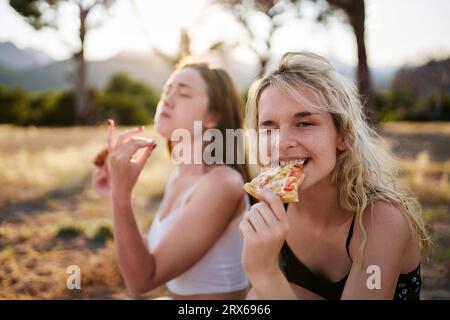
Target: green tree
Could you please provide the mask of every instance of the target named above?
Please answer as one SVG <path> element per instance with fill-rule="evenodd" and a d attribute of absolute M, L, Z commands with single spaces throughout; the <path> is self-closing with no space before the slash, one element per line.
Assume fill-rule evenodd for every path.
<path fill-rule="evenodd" d="M 40 97 L 40 99 L 42 114 L 41 119 L 39 124 L 50 126 L 70 126 L 75 124 L 77 119 L 76 116 L 76 94 L 70 90 L 69 91 L 59 92 L 49 92 Z M 89 89 L 87 92 L 90 101 L 94 101 L 96 93 L 93 89 Z"/>
<path fill-rule="evenodd" d="M 109 94 L 115 94 L 119 93 L 134 96 L 140 99 L 141 103 L 150 114 L 152 116 L 154 116 L 156 112 L 156 107 L 159 100 L 160 94 L 159 92 L 142 82 L 135 80 L 130 77 L 125 73 L 120 72 L 113 74 L 105 88 L 105 92 Z"/>
<path fill-rule="evenodd" d="M 19 87 L 9 88 L 0 85 L 0 123 L 19 124 L 23 124 L 27 122 L 29 108 L 30 98 L 29 94 L 22 88 Z"/>
<path fill-rule="evenodd" d="M 365 4 L 365 0 L 307 0 L 318 4 L 321 9 L 317 17 L 317 22 L 326 22 L 329 17 L 339 13 L 344 13 L 348 24 L 350 25 L 354 33 L 357 46 L 357 56 L 358 60 L 357 69 L 358 88 L 361 99 L 364 106 L 367 118 L 374 126 L 375 122 L 375 107 L 373 90 L 367 58 L 367 54 L 365 42 L 365 23 L 366 17 Z"/>
<path fill-rule="evenodd" d="M 241 25 L 247 34 L 248 38 L 247 44 L 258 60 L 259 65 L 258 72 L 258 77 L 266 72 L 267 64 L 271 58 L 273 37 L 276 31 L 290 22 L 292 17 L 297 18 L 298 10 L 295 6 L 295 1 L 291 0 L 256 0 L 252 1 L 242 0 L 213 0 L 212 2 L 222 4 L 234 17 Z M 257 36 L 256 30 L 252 27 L 250 18 L 253 13 L 258 13 L 263 15 L 269 23 L 269 29 L 265 36 Z M 296 13 L 293 15 L 289 15 L 289 13 Z"/>
<path fill-rule="evenodd" d="M 84 55 L 85 49 L 85 39 L 88 31 L 94 27 L 99 25 L 99 21 L 94 22 L 89 19 L 94 9 L 105 10 L 109 8 L 116 0 L 10 0 L 8 4 L 15 10 L 33 27 L 37 30 L 47 27 L 59 29 L 58 21 L 60 17 L 61 8 L 69 6 L 76 9 L 78 13 L 78 29 L 79 49 L 75 51 L 72 55 L 75 67 L 75 71 L 73 75 L 73 79 L 76 98 L 76 115 L 77 123 L 85 124 L 90 122 L 92 114 L 92 108 L 86 86 L 86 64 Z"/>
<path fill-rule="evenodd" d="M 111 118 L 115 119 L 117 123 L 124 125 L 145 125 L 151 123 L 152 117 L 149 111 L 144 106 L 141 99 L 139 97 L 131 95 L 119 93 L 110 94 L 104 93 L 97 101 L 97 106 L 101 119 L 107 118 Z"/>
<path fill-rule="evenodd" d="M 108 117 L 115 118 L 119 123 L 132 125 L 133 124 L 146 124 L 151 123 L 156 111 L 156 106 L 159 100 L 159 93 L 155 90 L 144 83 L 133 79 L 124 73 L 115 73 L 109 80 L 102 94 L 97 101 L 97 117 L 99 120 Z"/>
<path fill-rule="evenodd" d="M 441 118 L 445 112 L 445 97 L 450 94 L 450 58 L 439 60 L 432 59 L 421 66 L 411 67 L 404 67 L 398 70 L 392 82 L 392 90 L 398 92 L 402 92 L 412 97 L 414 101 L 422 101 L 425 113 L 430 120 L 437 120 Z"/>
<path fill-rule="evenodd" d="M 301 11 L 301 4 L 306 1 L 310 1 L 316 4 L 319 9 L 316 19 L 319 22 L 326 23 L 329 17 L 340 13 L 344 13 L 347 21 L 351 26 L 356 38 L 358 63 L 357 70 L 358 87 L 362 102 L 365 108 L 365 112 L 367 117 L 370 122 L 374 123 L 374 117 L 375 107 L 365 44 L 365 0 L 212 0 L 213 3 L 220 3 L 224 5 L 242 25 L 249 35 L 249 46 L 258 58 L 260 67 L 259 74 L 265 73 L 267 63 L 270 58 L 272 42 L 275 31 L 290 20 L 285 17 L 293 17 L 298 18 Z M 252 29 L 249 17 L 256 12 L 263 14 L 269 22 L 269 31 L 264 39 L 258 39 L 255 34 L 255 30 Z"/>

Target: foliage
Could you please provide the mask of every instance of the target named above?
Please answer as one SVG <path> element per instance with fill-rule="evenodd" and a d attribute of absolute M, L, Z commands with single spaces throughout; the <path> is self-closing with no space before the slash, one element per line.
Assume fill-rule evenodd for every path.
<path fill-rule="evenodd" d="M 76 124 L 76 111 L 75 96 L 73 91 L 50 91 L 38 93 L 31 92 L 19 87 L 10 87 L 0 86 L 0 123 L 4 123 L 20 125 L 65 126 L 70 126 Z M 144 83 L 134 80 L 124 73 L 113 74 L 104 91 L 93 88 L 88 89 L 90 100 L 94 102 L 95 120 L 100 121 L 110 117 L 115 119 L 117 123 L 128 125 L 151 123 L 156 111 L 156 106 L 159 99 L 159 93 Z"/>

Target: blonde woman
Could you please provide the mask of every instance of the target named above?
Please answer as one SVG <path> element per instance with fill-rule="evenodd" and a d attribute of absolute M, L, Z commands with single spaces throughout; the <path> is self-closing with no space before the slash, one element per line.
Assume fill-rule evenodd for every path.
<path fill-rule="evenodd" d="M 112 206 L 116 254 L 121 273 L 130 292 L 138 295 L 165 284 L 172 299 L 244 299 L 247 292 L 248 280 L 241 266 L 242 239 L 238 227 L 243 215 L 248 209 L 248 199 L 242 189 L 243 183 L 248 180 L 248 172 L 244 165 L 206 164 L 203 160 L 199 163 L 183 161 L 176 166 L 170 177 L 160 206 L 155 216 L 147 237 L 142 238 L 134 217 L 131 198 L 133 188 L 146 161 L 156 145 L 153 140 L 135 136 L 143 131 L 141 127 L 124 132 L 116 140 L 114 124 L 111 120 L 109 129 L 107 165 L 94 171 L 93 184 L 96 190 L 110 199 Z M 217 129 L 225 135 L 225 129 L 239 129 L 241 125 L 241 98 L 228 74 L 222 69 L 215 68 L 205 63 L 187 59 L 180 64 L 166 83 L 155 117 L 155 130 L 169 142 L 169 150 L 186 141 L 171 141 L 172 133 L 177 129 L 183 129 L 188 132 L 191 145 L 202 144 L 202 135 L 194 134 L 195 122 L 202 121 L 202 132 L 208 129 Z M 145 150 L 141 158 L 131 159 L 140 148 Z"/>
<path fill-rule="evenodd" d="M 420 271 L 421 247 L 428 248 L 429 243 L 417 201 L 399 187 L 392 159 L 380 143 L 378 135 L 367 126 L 355 88 L 341 77 L 325 59 L 313 53 L 286 53 L 277 69 L 258 80 L 251 87 L 247 109 L 248 124 L 250 128 L 265 129 L 270 133 L 278 129 L 280 162 L 307 158 L 304 168 L 307 177 L 299 188 L 300 201 L 284 207 L 280 199 L 272 193 L 261 192 L 264 201 L 252 206 L 239 227 L 244 238 L 243 265 L 253 287 L 246 298 L 257 299 L 419 299 L 421 283 Z"/>

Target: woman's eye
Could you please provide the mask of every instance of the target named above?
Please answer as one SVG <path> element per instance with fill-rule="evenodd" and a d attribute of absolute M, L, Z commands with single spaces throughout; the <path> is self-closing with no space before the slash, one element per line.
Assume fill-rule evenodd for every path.
<path fill-rule="evenodd" d="M 181 97 L 187 98 L 191 98 L 191 95 L 187 94 L 180 94 Z"/>
<path fill-rule="evenodd" d="M 268 129 L 264 128 L 260 128 L 260 134 L 266 135 L 270 135 L 274 132 L 271 132 L 277 129 L 272 129 L 266 128 Z"/>
<path fill-rule="evenodd" d="M 297 123 L 296 126 L 297 127 L 304 127 L 312 125 L 312 123 L 310 122 L 299 122 L 301 123 Z"/>

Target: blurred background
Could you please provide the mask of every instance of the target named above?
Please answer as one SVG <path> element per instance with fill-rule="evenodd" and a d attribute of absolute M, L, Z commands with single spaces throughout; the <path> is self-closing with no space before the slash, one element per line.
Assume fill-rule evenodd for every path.
<path fill-rule="evenodd" d="M 414 192 L 422 204 L 425 220 L 435 245 L 432 256 L 423 259 L 423 299 L 450 299 L 450 18 L 450 2 L 446 0 L 299 0 L 295 1 L 217 0 L 33 0 L 0 0 L 0 298 L 7 299 L 129 299 L 128 295 L 115 262 L 110 211 L 107 203 L 91 190 L 90 179 L 93 159 L 106 140 L 106 118 L 114 118 L 121 129 L 136 125 L 146 125 L 145 135 L 160 140 L 152 128 L 153 118 L 162 87 L 176 64 L 184 55 L 195 54 L 225 68 L 231 73 L 244 98 L 249 85 L 257 76 L 274 67 L 286 51 L 308 50 L 326 56 L 338 71 L 357 85 L 367 113 L 388 146 L 401 160 L 400 180 Z M 134 208 L 140 227 L 147 231 L 163 194 L 171 164 L 165 148 L 157 148 L 144 170 L 135 189 Z M 66 286 L 68 265 L 79 265 L 81 270 L 81 290 L 69 290 Z M 164 288 L 159 288 L 142 297 L 151 298 L 162 294 Z"/>

